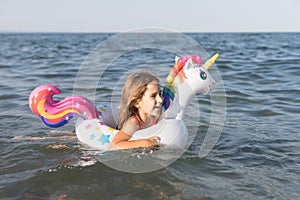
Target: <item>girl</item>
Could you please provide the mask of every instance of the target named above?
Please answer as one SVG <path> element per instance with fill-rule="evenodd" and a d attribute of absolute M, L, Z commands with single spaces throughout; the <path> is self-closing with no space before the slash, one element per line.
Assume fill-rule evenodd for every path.
<path fill-rule="evenodd" d="M 145 147 L 152 147 L 158 145 L 160 138 L 155 136 L 145 139 L 136 140 L 128 141 L 137 130 L 146 128 L 156 124 L 161 112 L 162 99 L 161 95 L 160 84 L 159 78 L 154 74 L 149 71 L 142 70 L 144 71 L 138 71 L 130 75 L 124 85 L 121 99 L 119 116 L 118 121 L 118 129 L 120 130 L 114 137 L 111 142 L 114 147 L 118 149 L 123 149 Z"/>

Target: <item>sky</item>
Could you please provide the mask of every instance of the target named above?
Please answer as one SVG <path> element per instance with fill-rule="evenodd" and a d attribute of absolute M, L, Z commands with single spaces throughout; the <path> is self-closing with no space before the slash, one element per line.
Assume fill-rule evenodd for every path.
<path fill-rule="evenodd" d="M 300 0 L 0 0 L 0 32 L 124 32 L 142 28 L 158 28 L 169 29 L 173 31 L 186 32 L 291 32 L 300 32 Z"/>

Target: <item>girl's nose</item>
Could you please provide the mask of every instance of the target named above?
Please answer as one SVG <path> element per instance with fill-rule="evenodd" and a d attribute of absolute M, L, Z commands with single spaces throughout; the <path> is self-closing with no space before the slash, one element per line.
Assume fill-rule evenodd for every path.
<path fill-rule="evenodd" d="M 159 94 L 156 99 L 156 101 L 160 104 L 162 104 L 162 98 Z"/>

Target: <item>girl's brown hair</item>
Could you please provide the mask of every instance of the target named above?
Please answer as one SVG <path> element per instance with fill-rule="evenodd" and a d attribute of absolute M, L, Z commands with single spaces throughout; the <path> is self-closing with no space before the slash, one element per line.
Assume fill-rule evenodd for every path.
<path fill-rule="evenodd" d="M 123 88 L 122 92 L 118 122 L 118 127 L 120 130 L 123 126 L 124 122 L 134 115 L 138 110 L 136 107 L 136 105 L 141 98 L 142 98 L 144 94 L 147 89 L 147 85 L 150 83 L 155 83 L 159 84 L 160 82 L 159 77 L 153 73 L 147 70 L 140 70 L 131 74 L 126 81 Z"/>

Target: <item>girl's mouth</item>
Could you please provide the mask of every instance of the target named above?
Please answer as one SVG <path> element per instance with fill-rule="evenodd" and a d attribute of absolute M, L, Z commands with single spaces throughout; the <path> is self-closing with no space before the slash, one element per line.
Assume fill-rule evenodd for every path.
<path fill-rule="evenodd" d="M 161 106 L 155 106 L 154 109 L 161 109 Z"/>

